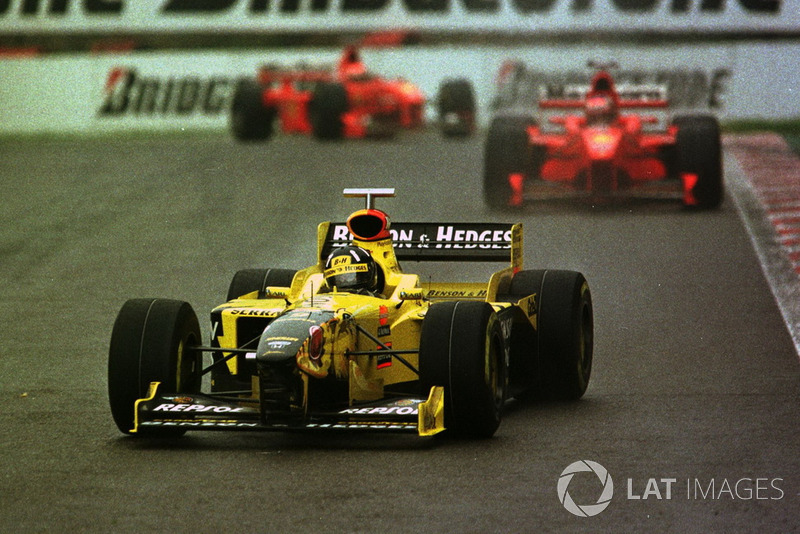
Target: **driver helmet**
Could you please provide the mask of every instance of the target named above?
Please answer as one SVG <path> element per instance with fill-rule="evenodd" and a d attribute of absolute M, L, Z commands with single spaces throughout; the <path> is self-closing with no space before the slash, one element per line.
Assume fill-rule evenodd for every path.
<path fill-rule="evenodd" d="M 378 266 L 368 251 L 358 246 L 345 246 L 333 250 L 326 260 L 324 274 L 325 280 L 329 288 L 335 288 L 341 291 L 356 291 L 361 290 L 376 291 L 378 284 Z"/>
<path fill-rule="evenodd" d="M 608 123 L 612 122 L 616 115 L 616 108 L 613 99 L 610 95 L 594 95 L 586 99 L 586 114 L 589 123 Z"/>

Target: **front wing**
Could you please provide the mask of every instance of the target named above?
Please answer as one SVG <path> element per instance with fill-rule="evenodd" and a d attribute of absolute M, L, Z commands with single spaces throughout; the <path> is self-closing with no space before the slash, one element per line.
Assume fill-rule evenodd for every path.
<path fill-rule="evenodd" d="M 189 430 L 293 431 L 312 430 L 358 430 L 394 432 L 415 432 L 421 436 L 431 436 L 444 430 L 443 417 L 444 388 L 436 386 L 432 388 L 428 399 L 410 397 L 385 399 L 329 412 L 310 413 L 301 418 L 288 420 L 284 417 L 263 418 L 256 402 L 231 399 L 223 399 L 200 393 L 189 394 L 162 392 L 160 382 L 152 382 L 147 397 L 137 400 L 135 404 L 135 424 L 132 433 L 160 428 L 179 428 Z"/>

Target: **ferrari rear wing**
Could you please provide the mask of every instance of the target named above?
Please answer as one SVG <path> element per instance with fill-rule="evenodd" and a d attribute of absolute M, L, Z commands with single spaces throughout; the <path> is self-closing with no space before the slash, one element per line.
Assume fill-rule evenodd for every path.
<path fill-rule="evenodd" d="M 309 66 L 287 67 L 272 65 L 267 65 L 260 68 L 257 77 L 260 84 L 268 85 L 277 82 L 315 82 L 330 81 L 334 79 L 332 68 L 326 67 Z"/>
<path fill-rule="evenodd" d="M 619 99 L 618 106 L 625 109 L 640 108 L 665 108 L 669 106 L 666 86 L 660 85 L 633 85 L 619 85 L 616 89 L 616 93 Z M 548 94 L 545 88 L 538 105 L 542 109 L 571 109 L 584 107 L 586 95 L 592 88 L 588 85 L 569 85 L 557 94 Z"/>
<path fill-rule="evenodd" d="M 398 260 L 423 261 L 464 261 L 487 262 L 510 262 L 512 266 L 522 266 L 522 224 L 488 223 L 392 223 L 389 231 L 391 235 L 395 254 Z M 350 244 L 353 238 L 345 223 L 322 223 L 319 228 L 319 258 L 323 262 L 334 248 Z"/>

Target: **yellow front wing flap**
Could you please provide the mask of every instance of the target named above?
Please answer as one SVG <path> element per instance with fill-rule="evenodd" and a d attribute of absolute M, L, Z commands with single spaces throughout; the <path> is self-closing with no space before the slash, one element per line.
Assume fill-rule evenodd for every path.
<path fill-rule="evenodd" d="M 136 400 L 134 406 L 134 427 L 131 431 L 131 433 L 136 433 L 139 429 L 139 406 L 141 403 L 149 401 L 155 398 L 160 382 L 151 382 L 149 386 L 147 396 L 143 398 Z"/>
<path fill-rule="evenodd" d="M 444 388 L 440 386 L 433 386 L 430 391 L 428 400 L 418 405 L 418 432 L 420 436 L 431 436 L 445 430 L 443 410 L 444 410 Z"/>

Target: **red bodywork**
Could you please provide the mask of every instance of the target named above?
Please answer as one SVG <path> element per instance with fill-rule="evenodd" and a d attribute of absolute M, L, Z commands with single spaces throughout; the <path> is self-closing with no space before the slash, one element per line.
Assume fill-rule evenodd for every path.
<path fill-rule="evenodd" d="M 666 109 L 669 103 L 663 97 L 621 98 L 609 73 L 601 69 L 593 78 L 589 89 L 583 100 L 551 99 L 539 101 L 541 111 L 551 114 L 548 121 L 550 127 L 529 126 L 527 132 L 539 178 L 545 182 L 561 184 L 571 189 L 603 195 L 634 188 L 669 178 L 670 170 L 668 160 L 669 149 L 676 145 L 677 127 L 672 124 L 657 130 L 646 126 L 658 124 L 661 120 L 655 115 L 636 114 L 631 110 Z M 522 201 L 523 177 L 512 176 L 508 178 L 512 191 L 511 203 Z M 564 111 L 553 116 L 552 111 Z"/>
<path fill-rule="evenodd" d="M 347 109 L 342 115 L 343 136 L 356 138 L 368 136 L 378 130 L 385 130 L 387 125 L 410 129 L 423 126 L 425 97 L 415 85 L 402 79 L 386 79 L 368 72 L 355 47 L 347 47 L 343 53 L 335 70 L 317 69 L 285 69 L 265 67 L 260 70 L 258 80 L 265 87 L 262 98 L 265 107 L 276 109 L 283 133 L 311 134 L 310 105 L 313 95 L 314 83 L 323 82 L 341 83 L 347 95 Z"/>

